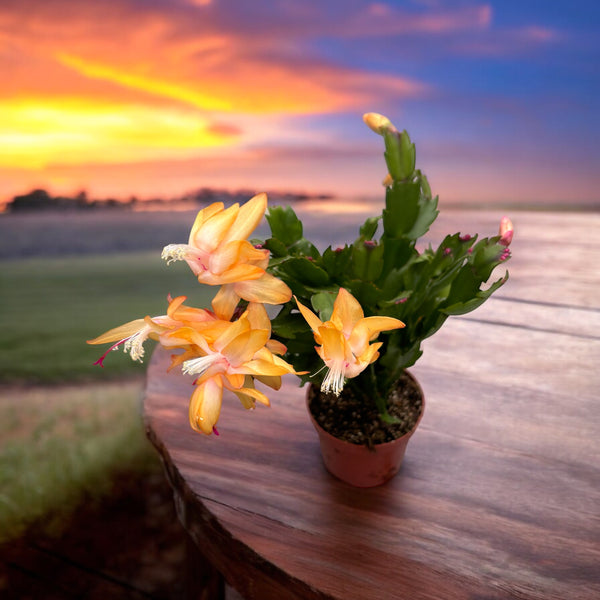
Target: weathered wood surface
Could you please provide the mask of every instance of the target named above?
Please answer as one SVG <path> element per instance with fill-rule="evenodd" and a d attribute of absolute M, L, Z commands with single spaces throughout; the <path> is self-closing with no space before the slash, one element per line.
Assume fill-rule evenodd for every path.
<path fill-rule="evenodd" d="M 600 225 L 600 215 L 517 213 L 512 217 L 516 227 L 510 282 L 481 309 L 464 317 L 451 318 L 440 332 L 426 342 L 425 354 L 413 370 L 425 391 L 428 405 L 421 426 L 411 440 L 401 472 L 384 487 L 357 490 L 331 477 L 321 465 L 317 439 L 305 411 L 304 393 L 291 379 L 279 393 L 271 394 L 272 408 L 246 412 L 235 398 L 225 398 L 219 437 L 193 434 L 186 419 L 191 380 L 175 374 L 166 375 L 167 355 L 157 350 L 151 361 L 145 398 L 145 417 L 149 436 L 162 455 L 175 493 L 178 512 L 195 542 L 232 585 L 249 598 L 411 599 L 515 598 L 533 600 L 600 599 L 600 371 L 600 241 L 593 233 Z M 451 212 L 442 219 L 442 231 L 493 232 L 499 217 L 487 212 Z"/>

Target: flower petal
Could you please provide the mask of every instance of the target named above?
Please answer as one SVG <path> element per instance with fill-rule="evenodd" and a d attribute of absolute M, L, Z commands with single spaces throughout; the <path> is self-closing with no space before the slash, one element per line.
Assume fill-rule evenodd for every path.
<path fill-rule="evenodd" d="M 261 383 L 275 390 L 279 390 L 282 384 L 282 380 L 281 376 L 256 375 L 255 378 Z"/>
<path fill-rule="evenodd" d="M 331 320 L 335 324 L 337 328 L 341 329 L 347 337 L 349 337 L 355 324 L 364 317 L 364 312 L 359 302 L 344 288 L 340 288 L 334 304 Z"/>
<path fill-rule="evenodd" d="M 271 353 L 283 355 L 287 352 L 287 347 L 282 343 L 277 340 L 271 339 L 265 344 L 267 348 Z"/>
<path fill-rule="evenodd" d="M 205 434 L 210 435 L 219 418 L 222 400 L 222 383 L 221 378 L 217 376 L 212 378 L 197 386 L 192 395 L 189 407 L 189 418 L 190 424 L 194 430 Z"/>
<path fill-rule="evenodd" d="M 347 355 L 345 340 L 343 333 L 336 328 L 324 326 L 319 328 L 319 332 L 321 339 L 321 346 L 324 354 L 327 358 L 327 361 L 343 361 L 347 359 L 346 353 Z"/>
<path fill-rule="evenodd" d="M 195 231 L 194 236 L 190 235 L 190 244 L 201 250 L 208 252 L 214 251 L 221 243 L 228 231 L 235 221 L 239 211 L 239 205 L 235 204 L 222 211 L 216 212 L 203 221 L 199 228 Z"/>
<path fill-rule="evenodd" d="M 267 207 L 267 196 L 264 192 L 256 195 L 241 206 L 235 222 L 228 230 L 222 242 L 227 242 L 233 240 L 245 240 L 256 228 L 262 219 Z"/>
<path fill-rule="evenodd" d="M 240 297 L 236 292 L 233 284 L 228 284 L 222 286 L 211 302 L 212 307 L 216 315 L 221 319 L 229 321 L 232 317 L 239 301 Z"/>
<path fill-rule="evenodd" d="M 97 337 L 86 342 L 93 345 L 119 341 L 130 337 L 141 330 L 146 327 L 146 323 L 144 319 L 136 319 L 120 326 L 109 330 Z"/>
<path fill-rule="evenodd" d="M 298 307 L 302 315 L 307 322 L 313 332 L 317 333 L 320 327 L 323 326 L 323 322 L 309 309 L 305 306 L 296 298 L 295 299 Z"/>
<path fill-rule="evenodd" d="M 270 402 L 268 397 L 265 394 L 254 388 L 243 388 L 236 390 L 232 390 L 238 397 L 246 409 L 247 408 L 254 408 L 254 401 L 257 401 L 267 406 L 270 406 Z"/>
<path fill-rule="evenodd" d="M 219 351 L 225 356 L 232 367 L 237 368 L 251 360 L 259 349 L 264 346 L 268 338 L 269 333 L 265 330 L 248 330 L 238 335 L 233 339 L 224 347 Z M 218 346 L 215 343 L 215 348 Z"/>
<path fill-rule="evenodd" d="M 289 287 L 282 281 L 268 273 L 264 273 L 260 278 L 249 281 L 240 281 L 233 284 L 236 292 L 240 297 L 250 302 L 257 302 L 269 304 L 282 304 L 290 300 L 292 293 Z"/>
<path fill-rule="evenodd" d="M 209 285 L 223 285 L 240 282 L 241 281 L 256 280 L 265 275 L 264 269 L 254 265 L 240 263 L 235 265 L 231 268 L 224 272 L 219 274 L 215 274 L 209 270 L 203 270 L 197 274 L 199 283 Z"/>
<path fill-rule="evenodd" d="M 273 363 L 260 359 L 246 361 L 241 368 L 244 372 L 244 373 L 256 376 L 281 376 L 290 373 L 289 365 L 287 366 Z"/>
<path fill-rule="evenodd" d="M 237 337 L 250 330 L 250 324 L 246 318 L 241 318 L 236 321 L 230 323 L 223 333 L 215 340 L 214 345 L 215 350 L 222 353 L 227 346 L 233 342 L 234 342 Z"/>
<path fill-rule="evenodd" d="M 233 391 L 238 390 L 243 387 L 246 379 L 246 375 L 239 373 L 228 373 L 223 376 L 225 377 L 224 384 L 227 388 Z"/>
<path fill-rule="evenodd" d="M 193 244 L 195 236 L 205 222 L 210 218 L 216 214 L 224 210 L 224 202 L 215 202 L 203 209 L 198 212 L 190 232 L 189 241 L 187 242 L 191 245 Z"/>
<path fill-rule="evenodd" d="M 349 338 L 349 343 L 355 355 L 360 355 L 371 341 L 381 332 L 404 327 L 404 323 L 397 319 L 390 317 L 384 317 L 374 316 L 361 319 L 354 327 Z"/>
<path fill-rule="evenodd" d="M 248 303 L 246 313 L 252 329 L 264 329 L 271 332 L 271 322 L 263 304 L 254 302 Z"/>
<path fill-rule="evenodd" d="M 253 245 L 246 241 L 242 240 L 236 240 L 220 245 L 210 256 L 208 267 L 211 273 L 218 275 L 234 267 L 239 263 L 251 263 L 255 267 L 257 261 L 262 261 L 269 256 L 268 250 L 264 250 L 256 249 Z"/>

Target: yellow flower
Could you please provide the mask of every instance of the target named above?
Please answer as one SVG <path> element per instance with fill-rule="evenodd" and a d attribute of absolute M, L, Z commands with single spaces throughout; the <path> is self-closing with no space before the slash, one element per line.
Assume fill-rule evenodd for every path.
<path fill-rule="evenodd" d="M 199 212 L 190 233 L 188 244 L 172 244 L 163 248 L 162 257 L 169 263 L 178 260 L 185 260 L 201 283 L 222 286 L 212 303 L 214 309 L 224 317 L 230 319 L 240 298 L 252 302 L 279 304 L 287 302 L 291 297 L 291 291 L 284 283 L 266 272 L 269 258 L 269 250 L 256 248 L 246 240 L 262 219 L 267 206 L 267 195 L 262 193 L 255 196 L 240 207 L 237 203 L 225 209 L 222 202 L 214 203 Z"/>
<path fill-rule="evenodd" d="M 380 316 L 364 317 L 364 313 L 358 301 L 345 288 L 340 288 L 330 320 L 324 323 L 309 309 L 296 300 L 299 310 L 313 331 L 315 339 L 318 345 L 315 349 L 324 362 L 328 369 L 320 390 L 339 395 L 343 388 L 345 378 L 354 378 L 379 357 L 379 352 L 382 342 L 370 344 L 380 332 L 404 327 L 404 323 L 396 318 Z"/>
<path fill-rule="evenodd" d="M 245 312 L 238 320 L 231 323 L 213 340 L 190 328 L 185 331 L 194 347 L 183 354 L 183 362 L 179 356 L 176 361 L 183 363 L 183 373 L 197 375 L 195 382 L 196 387 L 190 400 L 189 415 L 190 424 L 194 430 L 207 434 L 212 433 L 219 418 L 222 400 L 223 388 L 229 389 L 237 395 L 245 408 L 253 408 L 256 401 L 269 406 L 269 398 L 254 387 L 254 378 L 275 389 L 280 388 L 282 375 L 295 372 L 292 366 L 269 350 L 270 325 L 266 327 L 256 327 L 263 324 L 265 318 L 269 320 L 263 307 L 254 306 Z"/>
<path fill-rule="evenodd" d="M 122 345 L 125 352 L 130 354 L 132 360 L 142 362 L 145 353 L 144 344 L 147 339 L 160 340 L 167 347 L 183 347 L 166 336 L 171 330 L 187 326 L 193 326 L 198 330 L 210 327 L 214 329 L 220 323 L 224 323 L 215 314 L 203 309 L 198 309 L 182 305 L 187 297 L 181 296 L 174 299 L 169 298 L 169 306 L 166 315 L 137 319 L 112 329 L 93 339 L 86 342 L 90 344 L 101 344 L 115 342 L 94 364 L 104 367 L 103 362 L 110 351 L 115 350 Z"/>

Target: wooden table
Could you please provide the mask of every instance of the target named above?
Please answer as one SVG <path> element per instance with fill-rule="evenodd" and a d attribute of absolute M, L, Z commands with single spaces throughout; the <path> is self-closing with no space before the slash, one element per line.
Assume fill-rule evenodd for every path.
<path fill-rule="evenodd" d="M 149 368 L 144 408 L 148 435 L 163 457 L 180 518 L 198 548 L 233 587 L 249 599 L 483 599 L 506 598 L 556 600 L 600 598 L 600 214 L 560 214 L 520 212 L 512 215 L 516 230 L 508 284 L 479 310 L 464 317 L 451 318 L 440 332 L 426 343 L 424 356 L 412 370 L 426 391 L 427 407 L 422 424 L 410 442 L 401 472 L 391 482 L 374 489 L 355 489 L 328 475 L 321 462 L 317 438 L 306 413 L 303 391 L 292 380 L 271 396 L 272 407 L 246 412 L 235 398 L 225 399 L 218 436 L 205 437 L 191 432 L 186 415 L 191 382 L 180 375 L 166 374 L 167 356 L 156 350 Z M 430 235 L 437 240 L 445 231 L 496 231 L 498 213 L 446 211 Z"/>

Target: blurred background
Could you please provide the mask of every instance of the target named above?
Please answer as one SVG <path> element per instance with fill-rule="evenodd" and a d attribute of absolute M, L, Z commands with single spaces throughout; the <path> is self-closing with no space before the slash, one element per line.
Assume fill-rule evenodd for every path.
<path fill-rule="evenodd" d="M 292 203 L 305 222 L 305 234 L 321 246 L 352 241 L 365 215 L 377 213 L 383 202 L 382 180 L 386 173 L 381 140 L 362 123 L 363 112 L 381 112 L 410 134 L 417 147 L 417 166 L 426 173 L 442 209 L 492 210 L 494 224 L 506 212 L 529 210 L 597 211 L 600 207 L 599 120 L 600 7 L 596 1 L 369 0 L 258 0 L 250 2 L 231 0 L 4 0 L 0 5 L 0 378 L 0 543 L 47 529 L 61 532 L 82 500 L 120 497 L 115 482 L 136 481 L 138 495 L 160 469 L 144 438 L 139 413 L 144 368 L 119 352 L 107 357 L 105 370 L 91 365 L 104 349 L 86 346 L 85 340 L 133 318 L 165 313 L 167 293 L 187 295 L 195 306 L 207 304 L 213 291 L 199 288 L 184 263 L 166 267 L 159 258 L 164 244 L 185 242 L 196 211 L 214 200 L 243 201 L 264 190 L 275 203 Z M 0 591 L 7 580 L 0 572 Z"/>

